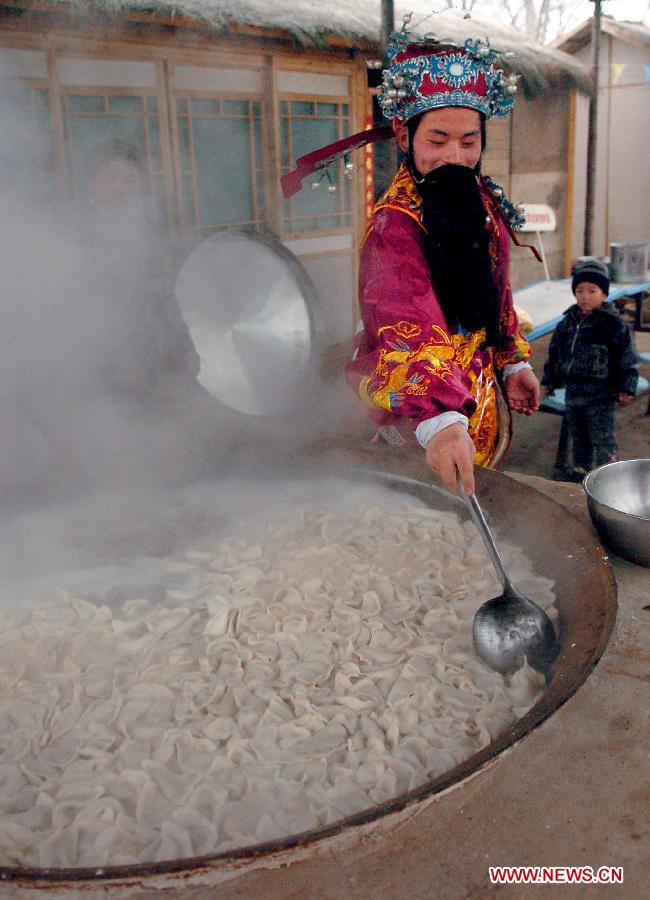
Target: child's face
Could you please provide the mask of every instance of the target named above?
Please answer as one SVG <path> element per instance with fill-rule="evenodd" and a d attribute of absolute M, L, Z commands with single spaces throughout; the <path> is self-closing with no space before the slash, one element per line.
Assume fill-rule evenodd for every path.
<path fill-rule="evenodd" d="M 602 306 L 607 294 L 597 285 L 589 282 L 581 282 L 576 288 L 575 294 L 576 302 L 581 312 L 587 313 Z"/>

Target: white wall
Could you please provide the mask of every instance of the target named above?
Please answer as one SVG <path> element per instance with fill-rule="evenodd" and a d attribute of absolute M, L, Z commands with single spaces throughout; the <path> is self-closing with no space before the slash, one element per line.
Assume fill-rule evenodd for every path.
<path fill-rule="evenodd" d="M 611 99 L 608 142 L 609 161 L 607 235 L 607 242 L 625 242 L 650 241 L 650 87 L 644 84 L 644 65 L 650 64 L 650 51 L 633 47 L 615 39 L 612 43 L 612 62 L 626 65 L 617 83 L 613 84 L 613 70 L 609 71 L 611 87 L 608 93 Z"/>
<path fill-rule="evenodd" d="M 584 254 L 584 240 L 586 200 L 587 142 L 588 127 L 589 97 L 576 91 L 575 98 L 574 125 L 574 157 L 568 162 L 572 167 L 573 190 L 572 195 L 573 210 L 571 232 L 570 256 L 573 260 Z"/>
<path fill-rule="evenodd" d="M 637 48 L 609 35 L 603 35 L 601 46 L 598 109 L 598 133 L 596 162 L 593 252 L 597 255 L 609 255 L 610 243 L 650 241 L 650 204 L 648 200 L 650 181 L 650 88 L 644 84 L 644 65 L 650 64 L 650 53 L 647 49 Z M 576 144 L 573 243 L 574 257 L 582 254 L 584 228 L 584 177 L 579 175 L 586 170 L 586 141 L 587 113 L 586 104 L 579 103 L 576 118 Z M 575 54 L 580 61 L 590 65 L 592 57 L 592 46 L 586 46 Z M 616 69 L 618 63 L 626 66 L 619 75 Z"/>

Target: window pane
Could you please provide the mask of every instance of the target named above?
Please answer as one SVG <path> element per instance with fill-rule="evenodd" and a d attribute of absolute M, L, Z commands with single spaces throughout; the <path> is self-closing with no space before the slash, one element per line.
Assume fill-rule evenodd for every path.
<path fill-rule="evenodd" d="M 290 147 L 291 147 L 290 137 L 291 131 L 291 122 L 287 119 L 281 119 L 281 164 L 284 169 L 289 170 L 292 166 L 294 161 L 291 157 Z"/>
<path fill-rule="evenodd" d="M 138 115 L 142 113 L 142 100 L 140 97 L 126 96 L 108 96 L 108 107 L 110 112 Z"/>
<path fill-rule="evenodd" d="M 337 124 L 336 120 L 321 119 L 303 120 L 299 122 L 292 122 L 292 150 L 294 160 L 305 154 L 315 150 L 337 140 L 338 136 Z"/>
<path fill-rule="evenodd" d="M 318 220 L 311 218 L 302 219 L 296 220 L 292 230 L 299 233 L 316 230 L 318 227 Z"/>
<path fill-rule="evenodd" d="M 257 187 L 257 197 L 258 217 L 261 222 L 264 218 L 265 214 L 265 186 L 263 173 L 258 173 L 256 185 Z"/>
<path fill-rule="evenodd" d="M 261 106 L 260 101 L 191 97 L 188 101 L 191 111 L 189 118 L 177 114 L 179 148 L 183 173 L 192 176 L 196 199 L 196 206 L 187 218 L 194 226 L 206 231 L 237 225 L 256 223 L 263 218 L 265 205 L 264 189 L 265 185 L 261 122 L 260 118 Z M 190 179 L 183 178 L 183 202 L 187 210 L 189 201 Z"/>
<path fill-rule="evenodd" d="M 248 101 L 234 100 L 223 100 L 223 113 L 226 115 L 231 115 L 248 116 Z"/>
<path fill-rule="evenodd" d="M 144 124 L 141 118 L 130 118 L 105 115 L 106 116 L 95 116 L 73 117 L 69 118 L 70 148 L 73 172 L 76 180 L 81 176 L 86 156 L 98 143 L 115 138 L 134 144 L 142 151 L 144 147 Z"/>
<path fill-rule="evenodd" d="M 149 96 L 151 97 L 147 97 L 147 110 L 151 113 L 157 113 L 157 97 L 153 97 Z"/>
<path fill-rule="evenodd" d="M 158 118 L 155 116 L 148 116 L 148 128 L 151 157 L 157 169 L 161 164 Z"/>
<path fill-rule="evenodd" d="M 326 177 L 320 183 L 320 187 L 313 191 L 310 183 L 303 186 L 300 192 L 293 197 L 294 208 L 294 215 L 320 214 L 338 213 L 339 207 L 338 191 L 332 194 L 328 189 L 330 184 Z M 336 184 L 335 177 L 331 179 Z"/>
<path fill-rule="evenodd" d="M 189 174 L 183 177 L 183 188 L 182 195 L 185 220 L 196 225 L 193 206 L 193 191 L 192 178 Z"/>
<path fill-rule="evenodd" d="M 187 114 L 188 110 L 188 100 L 185 98 L 176 98 L 176 108 L 178 114 Z"/>
<path fill-rule="evenodd" d="M 181 169 L 185 171 L 190 168 L 189 145 L 189 129 L 188 120 L 184 117 L 178 117 L 178 124 L 179 153 Z"/>
<path fill-rule="evenodd" d="M 104 96 L 82 95 L 68 95 L 66 98 L 66 104 L 68 112 L 73 114 L 84 113 L 95 113 L 104 111 Z"/>
<path fill-rule="evenodd" d="M 338 226 L 340 218 L 338 214 L 335 215 L 323 216 L 320 217 L 320 229 L 330 229 Z"/>
<path fill-rule="evenodd" d="M 46 117 L 49 112 L 50 107 L 49 98 L 49 91 L 46 89 L 38 89 L 32 89 L 33 107 L 37 114 L 42 114 Z"/>
<path fill-rule="evenodd" d="M 191 105 L 193 115 L 207 115 L 218 116 L 220 112 L 220 100 L 202 99 L 193 99 Z"/>
<path fill-rule="evenodd" d="M 36 130 L 33 146 L 35 150 L 35 158 L 39 164 L 40 171 L 44 173 L 52 171 L 54 167 L 53 145 L 51 125 L 49 91 L 45 89 L 32 89 L 32 107 L 34 114 L 34 123 Z"/>
<path fill-rule="evenodd" d="M 166 207 L 165 188 L 164 175 L 157 175 L 153 177 L 154 191 L 154 203 L 157 214 L 158 221 L 162 223 L 166 220 L 167 211 Z"/>
<path fill-rule="evenodd" d="M 261 121 L 259 118 L 254 120 L 254 131 L 255 153 L 255 160 L 256 168 L 261 169 L 263 168 L 263 151 L 262 136 Z"/>
<path fill-rule="evenodd" d="M 318 172 L 305 183 L 301 189 L 285 206 L 285 229 L 290 232 L 303 232 L 313 230 L 328 230 L 342 227 L 349 222 L 348 214 L 351 201 L 351 181 L 343 176 L 343 166 L 340 162 L 329 167 L 328 173 Z M 284 169 L 290 168 L 299 157 L 335 141 L 348 131 L 347 120 L 342 119 L 342 113 L 348 110 L 348 104 L 324 103 L 319 101 L 313 104 L 314 114 L 312 118 L 283 119 L 284 127 L 281 133 Z M 290 106 L 292 113 L 296 107 L 303 108 L 305 103 L 291 102 Z M 319 187 L 314 190 L 311 185 L 319 181 Z"/>
<path fill-rule="evenodd" d="M 199 119 L 193 121 L 193 136 L 200 224 L 221 225 L 251 221 L 253 217 L 251 189 L 251 159 L 247 121 L 232 119 Z"/>
<path fill-rule="evenodd" d="M 306 115 L 309 116 L 313 115 L 313 105 L 311 102 L 295 101 L 291 101 L 290 106 L 291 114 L 297 116 L 302 116 Z"/>

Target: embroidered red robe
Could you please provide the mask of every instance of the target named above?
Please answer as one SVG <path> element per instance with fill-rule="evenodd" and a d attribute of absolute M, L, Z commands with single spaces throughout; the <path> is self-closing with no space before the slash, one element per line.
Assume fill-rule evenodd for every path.
<path fill-rule="evenodd" d="M 507 340 L 497 351 L 479 348 L 485 339 L 485 329 L 465 334 L 455 333 L 447 323 L 433 287 L 424 248 L 425 232 L 422 223 L 422 201 L 407 166 L 402 165 L 387 192 L 377 202 L 360 252 L 359 299 L 364 328 L 357 343 L 355 357 L 347 368 L 348 380 L 371 410 L 376 425 L 385 427 L 409 419 L 414 429 L 422 421 L 447 411 L 458 411 L 469 418 L 469 431 L 477 450 L 476 464 L 485 465 L 490 461 L 499 434 L 494 374 L 500 372 L 506 364 L 524 361 L 531 355 L 530 345 L 521 335 L 514 309 L 509 279 L 509 235 L 494 198 L 481 182 L 481 194 L 487 211 L 493 272 L 499 293 L 501 329 Z"/>

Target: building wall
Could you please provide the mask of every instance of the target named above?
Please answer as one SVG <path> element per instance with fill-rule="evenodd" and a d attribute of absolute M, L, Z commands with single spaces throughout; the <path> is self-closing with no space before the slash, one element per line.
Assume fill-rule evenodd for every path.
<path fill-rule="evenodd" d="M 650 205 L 648 201 L 648 190 L 650 186 L 650 90 L 645 81 L 644 65 L 650 64 L 650 50 L 625 45 L 622 41 L 610 38 L 610 60 L 609 79 L 606 88 L 609 116 L 607 176 L 607 231 L 605 237 L 607 252 L 611 242 L 650 242 Z M 625 65 L 616 82 L 616 67 L 621 64 Z"/>
<path fill-rule="evenodd" d="M 483 170 L 503 186 L 509 198 L 514 202 L 547 204 L 552 207 L 556 214 L 557 226 L 555 232 L 543 234 L 543 246 L 551 278 L 559 278 L 564 274 L 567 219 L 567 195 L 569 169 L 567 161 L 571 96 L 569 92 L 557 92 L 533 100 L 518 96 L 513 115 L 504 120 L 494 120 L 488 123 L 488 145 L 483 162 Z M 513 290 L 544 279 L 544 269 L 528 250 L 513 246 L 511 252 L 511 278 Z M 524 233 L 519 237 L 524 243 L 536 243 L 535 234 Z"/>
<path fill-rule="evenodd" d="M 632 46 L 617 38 L 603 33 L 600 58 L 595 191 L 595 205 L 593 251 L 598 256 L 609 256 L 610 244 L 616 242 L 650 242 L 650 206 L 647 201 L 649 179 L 648 150 L 650 146 L 650 117 L 648 107 L 650 94 L 644 78 L 644 66 L 650 63 L 649 50 Z M 576 119 L 576 172 L 586 172 L 586 133 L 588 118 L 588 106 L 582 103 Z M 584 195 L 577 192 L 574 198 L 576 209 L 571 244 L 573 257 L 582 255 L 584 227 Z M 580 62 L 591 64 L 593 48 L 589 44 L 575 53 Z"/>
<path fill-rule="evenodd" d="M 364 226 L 364 174 L 361 153 L 353 177 L 344 176 L 343 162 L 331 167 L 336 193 L 330 193 L 328 178 L 313 192 L 309 178 L 298 196 L 288 202 L 281 195 L 280 176 L 294 166 L 296 157 L 363 128 L 368 114 L 367 71 L 363 58 L 347 51 L 292 51 L 289 46 L 246 39 L 217 39 L 150 29 L 112 31 L 106 26 L 79 32 L 61 24 L 44 33 L 0 20 L 0 82 L 6 87 L 18 84 L 40 111 L 40 142 L 49 147 L 47 156 L 63 202 L 81 198 L 84 155 L 96 143 L 111 136 L 127 137 L 143 148 L 151 198 L 172 234 L 185 234 L 180 244 L 186 251 L 204 237 L 225 228 L 252 228 L 271 232 L 300 259 L 315 285 L 320 301 L 321 341 L 334 343 L 348 337 L 355 327 L 356 251 Z"/>

